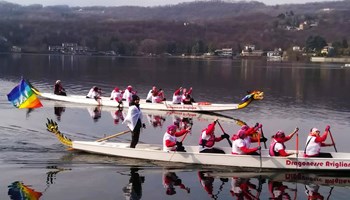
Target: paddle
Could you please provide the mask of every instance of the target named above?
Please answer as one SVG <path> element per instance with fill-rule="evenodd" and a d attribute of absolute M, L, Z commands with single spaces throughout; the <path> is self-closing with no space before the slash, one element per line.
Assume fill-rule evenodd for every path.
<path fill-rule="evenodd" d="M 185 149 L 182 143 L 183 143 L 183 142 L 187 136 L 191 129 L 189 126 L 188 131 L 188 133 L 187 131 L 181 140 L 181 146 L 179 146 L 177 147 L 177 151 L 184 151 Z"/>
<path fill-rule="evenodd" d="M 218 120 L 216 120 L 217 123 L 221 129 L 224 134 L 226 134 L 223 128 Z M 232 147 L 232 143 L 229 138 L 226 138 L 230 146 L 231 147 Z"/>
<path fill-rule="evenodd" d="M 127 130 L 116 134 L 105 137 L 97 140 L 94 142 L 99 142 L 107 140 L 121 135 L 131 132 L 131 130 Z"/>
<path fill-rule="evenodd" d="M 296 158 L 298 162 L 299 147 L 299 135 L 297 130 L 296 135 Z"/>
<path fill-rule="evenodd" d="M 337 151 L 337 149 L 332 135 L 331 131 L 329 130 L 330 137 L 332 141 L 335 151 L 336 153 Z"/>
<path fill-rule="evenodd" d="M 260 166 L 260 172 L 262 168 L 262 157 L 261 152 L 262 154 L 261 148 L 261 144 L 260 139 L 261 137 L 259 132 L 258 135 L 258 142 L 259 152 Z"/>
<path fill-rule="evenodd" d="M 260 129 L 261 133 L 261 135 L 265 140 L 266 139 L 263 132 L 262 126 Z M 266 140 L 264 141 L 264 145 L 265 149 L 267 149 L 266 142 Z M 260 136 L 259 139 L 260 141 Z"/>

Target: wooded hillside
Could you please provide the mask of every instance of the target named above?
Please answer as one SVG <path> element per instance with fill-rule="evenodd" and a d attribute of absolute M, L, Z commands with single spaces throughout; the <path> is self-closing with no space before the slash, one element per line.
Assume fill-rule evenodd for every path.
<path fill-rule="evenodd" d="M 18 46 L 25 52 L 46 52 L 49 45 L 60 45 L 65 42 L 75 43 L 100 51 L 106 51 L 113 50 L 121 55 L 154 54 L 168 53 L 173 54 L 198 54 L 222 48 L 233 48 L 235 52 L 240 50 L 244 44 L 255 44 L 257 48 L 265 50 L 277 48 L 286 49 L 294 45 L 304 46 L 308 37 L 318 35 L 324 38 L 328 42 L 337 42 L 350 39 L 350 1 L 346 1 L 290 5 L 268 6 L 258 2 L 245 2 L 231 3 L 219 1 L 184 3 L 172 6 L 148 7 L 80 7 L 56 6 L 44 7 L 40 5 L 22 6 L 4 2 L 0 2 L 0 51 L 9 51 L 12 46 Z M 296 27 L 305 20 L 318 25 L 302 30 L 287 30 L 287 27 Z"/>

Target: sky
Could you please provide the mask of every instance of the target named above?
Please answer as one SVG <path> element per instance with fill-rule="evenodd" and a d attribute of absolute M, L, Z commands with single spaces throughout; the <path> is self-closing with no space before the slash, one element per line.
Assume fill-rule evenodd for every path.
<path fill-rule="evenodd" d="M 172 5 L 185 2 L 192 2 L 196 0 L 5 0 L 5 1 L 22 5 L 41 4 L 44 6 L 61 5 L 78 6 L 82 7 L 89 6 L 123 6 L 127 5 L 136 6 L 157 6 Z M 298 4 L 302 4 L 312 2 L 333 1 L 335 0 L 256 0 L 263 3 L 267 5 L 286 4 L 291 4 L 289 3 Z"/>

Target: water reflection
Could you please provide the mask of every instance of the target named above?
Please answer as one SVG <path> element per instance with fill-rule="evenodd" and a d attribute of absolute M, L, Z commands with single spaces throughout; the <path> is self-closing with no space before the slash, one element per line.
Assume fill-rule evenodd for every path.
<path fill-rule="evenodd" d="M 101 112 L 102 110 L 101 106 L 97 106 L 95 107 L 88 107 L 87 109 L 90 115 L 94 122 L 96 122 L 101 118 L 102 114 Z"/>
<path fill-rule="evenodd" d="M 219 198 L 219 194 L 222 192 L 224 184 L 228 182 L 228 178 L 227 177 L 223 177 L 219 178 L 221 182 L 221 183 L 218 189 L 214 188 L 214 184 L 215 178 L 216 177 L 212 176 L 205 175 L 209 172 L 207 171 L 198 171 L 198 175 L 199 181 L 204 190 L 206 191 L 210 198 L 214 199 L 218 199 Z"/>
<path fill-rule="evenodd" d="M 163 185 L 166 190 L 166 194 L 168 195 L 172 195 L 176 194 L 176 190 L 175 187 L 179 188 L 180 189 L 184 190 L 188 193 L 190 193 L 190 188 L 185 186 L 185 185 L 176 173 L 171 171 L 165 170 L 164 169 L 163 176 Z"/>
<path fill-rule="evenodd" d="M 297 192 L 297 189 L 293 188 L 288 188 L 290 187 L 282 182 L 278 181 L 269 180 L 268 183 L 268 189 L 270 193 L 270 199 L 284 199 L 289 200 L 291 199 L 291 195 L 287 192 L 292 191 Z"/>
<path fill-rule="evenodd" d="M 65 107 L 55 106 L 54 109 L 54 113 L 55 115 L 57 120 L 60 121 L 61 119 L 62 113 L 65 112 L 66 107 L 65 109 Z"/>
<path fill-rule="evenodd" d="M 231 188 L 230 192 L 233 197 L 237 197 L 237 199 L 259 199 L 260 193 L 261 195 L 262 186 L 263 182 L 259 180 L 258 186 L 249 181 L 251 180 L 249 178 L 233 177 L 231 179 Z M 255 193 L 255 194 L 252 193 L 256 192 Z"/>
<path fill-rule="evenodd" d="M 19 181 L 15 181 L 8 186 L 8 194 L 11 200 L 39 200 L 42 195 L 42 192 L 40 192 L 36 191 L 29 186 Z"/>
<path fill-rule="evenodd" d="M 187 169 L 183 169 L 162 167 L 150 167 L 146 168 L 134 165 L 126 168 L 127 174 L 119 171 L 121 170 L 125 172 L 125 167 L 118 166 L 117 174 L 114 170 L 107 170 L 107 175 L 112 178 L 107 180 L 105 175 L 98 175 L 101 171 L 101 167 L 96 165 L 94 173 L 98 174 L 94 176 L 94 181 L 99 183 L 98 187 L 104 188 L 111 185 L 111 180 L 119 179 L 114 185 L 118 188 L 102 198 L 108 199 L 120 199 L 121 196 L 127 199 L 151 199 L 153 195 L 157 195 L 159 199 L 164 199 L 170 196 L 176 196 L 177 198 L 198 199 L 198 197 L 205 195 L 212 199 L 319 199 L 348 199 L 341 195 L 348 192 L 350 184 L 350 177 L 345 174 L 332 174 L 318 173 L 318 174 L 294 172 L 265 172 L 257 173 L 253 172 L 231 171 L 218 171 L 211 169 L 200 170 L 191 168 Z M 8 189 L 8 195 L 11 200 L 38 200 L 45 194 L 45 198 L 48 199 L 55 197 L 50 195 L 60 194 L 62 199 L 68 199 L 61 192 L 61 186 L 64 184 L 66 189 L 70 188 L 74 191 L 77 185 L 90 181 L 91 177 L 86 176 L 86 171 L 91 175 L 91 165 L 88 167 L 75 167 L 67 169 L 63 167 L 53 166 L 45 167 L 50 170 L 46 174 L 46 181 L 42 181 L 43 186 L 37 183 L 33 186 L 20 181 L 15 181 L 9 184 Z M 79 187 L 79 195 L 82 193 L 93 196 L 95 191 Z M 64 171 L 67 173 L 56 180 L 57 174 Z M 159 194 L 153 193 L 163 187 Z M 71 177 L 79 178 L 72 182 Z M 50 187 L 51 193 L 45 193 Z M 82 156 L 79 160 L 81 161 L 86 157 Z M 118 163 L 120 159 L 116 159 L 117 164 Z M 193 180 L 197 177 L 198 181 Z M 88 188 L 88 185 L 82 184 Z M 90 183 L 95 187 L 94 183 Z"/>
<path fill-rule="evenodd" d="M 123 192 L 126 199 L 138 200 L 141 199 L 142 195 L 142 185 L 145 181 L 145 177 L 140 175 L 138 172 L 139 169 L 137 168 L 132 167 L 131 169 L 130 167 L 130 172 L 129 177 L 130 175 L 129 183 L 125 186 L 122 188 Z"/>
<path fill-rule="evenodd" d="M 161 115 L 157 115 L 149 114 L 146 113 L 147 120 L 151 126 L 155 128 L 159 127 L 162 128 L 165 121 L 166 121 L 166 117 Z"/>
<path fill-rule="evenodd" d="M 111 110 L 110 113 L 113 119 L 114 124 L 117 125 L 122 122 L 123 122 L 126 115 L 126 111 L 123 111 L 122 107 L 121 109 L 118 109 L 114 111 L 115 110 Z"/>

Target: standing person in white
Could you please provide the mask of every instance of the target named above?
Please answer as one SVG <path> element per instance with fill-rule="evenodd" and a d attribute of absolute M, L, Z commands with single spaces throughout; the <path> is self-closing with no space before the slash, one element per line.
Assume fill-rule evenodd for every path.
<path fill-rule="evenodd" d="M 132 99 L 129 105 L 128 113 L 127 114 L 123 122 L 123 123 L 127 123 L 127 125 L 131 131 L 132 133 L 132 138 L 130 146 L 130 148 L 135 148 L 139 140 L 140 133 L 141 127 L 145 128 L 145 124 L 143 123 L 142 122 L 142 113 L 140 108 L 139 105 L 140 98 L 136 95 L 132 95 Z"/>

